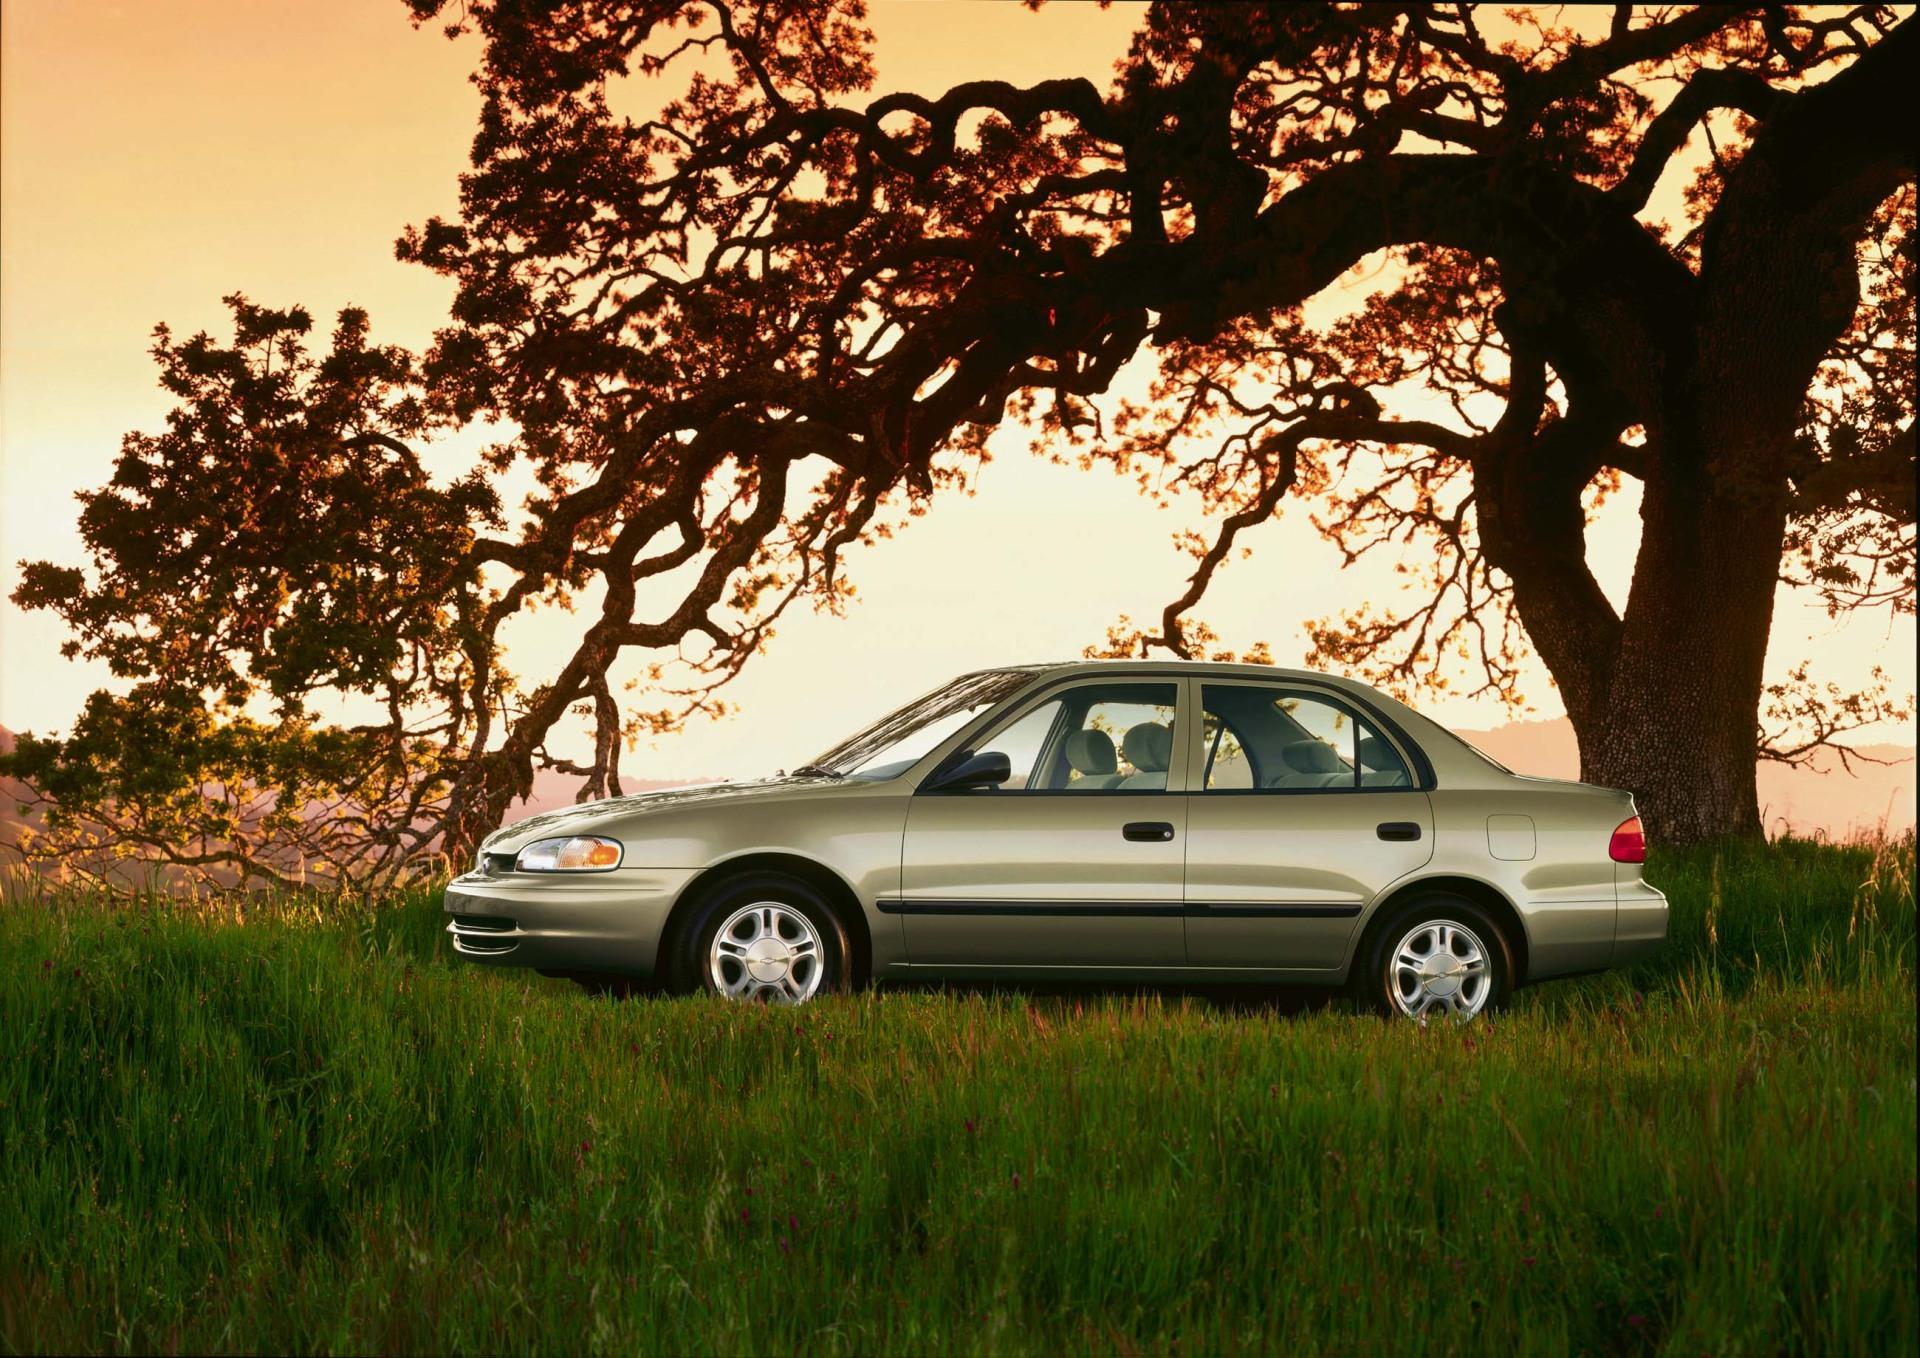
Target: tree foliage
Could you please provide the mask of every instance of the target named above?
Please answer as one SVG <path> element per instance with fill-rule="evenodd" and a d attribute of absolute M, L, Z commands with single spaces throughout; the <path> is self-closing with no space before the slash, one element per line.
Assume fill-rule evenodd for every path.
<path fill-rule="evenodd" d="M 1676 837 L 1752 828 L 1755 735 L 1774 588 L 1783 572 L 1843 607 L 1913 605 L 1913 148 L 1906 127 L 1916 25 L 1886 6 L 1615 7 L 1583 30 L 1551 6 L 1493 21 L 1474 5 L 1150 6 L 1114 81 L 976 82 L 872 98 L 873 44 L 858 0 L 409 0 L 414 17 L 478 45 L 481 113 L 457 216 L 407 229 L 399 253 L 456 283 L 451 319 L 421 360 L 366 345 L 364 318 L 348 312 L 325 360 L 303 355 L 304 315 L 236 307 L 236 340 L 156 349 L 180 408 L 165 436 L 130 439 L 113 486 L 87 501 L 91 572 L 33 567 L 20 598 L 71 619 L 81 646 L 144 686 L 99 728 L 214 698 L 208 735 L 258 721 L 262 750 L 324 734 L 345 744 L 326 785 L 400 861 L 434 843 L 464 853 L 546 765 L 578 773 L 583 797 L 617 793 L 622 740 L 708 707 L 792 605 L 843 606 L 843 557 L 968 482 L 995 427 L 1020 420 L 1048 447 L 1200 499 L 1218 527 L 1191 540 L 1196 572 L 1154 628 L 1117 627 L 1115 648 L 1201 652 L 1213 639 L 1189 614 L 1245 533 L 1300 497 L 1348 559 L 1390 550 L 1425 588 L 1421 607 L 1322 620 L 1315 659 L 1408 689 L 1459 682 L 1513 696 L 1524 646 L 1546 662 L 1574 721 L 1589 774 L 1633 787 L 1659 829 Z M 1629 477 L 1642 483 L 1643 548 L 1629 605 L 1615 609 L 1585 565 L 1586 515 Z M 575 649 L 530 680 L 506 670 L 500 630 L 530 606 L 580 608 Z M 448 487 L 424 478 L 408 447 L 435 428 L 481 423 L 504 431 L 474 474 Z M 1697 134 L 1711 143 L 1678 224 L 1645 221 L 1649 198 Z M 1384 261 L 1388 286 L 1326 321 L 1306 305 L 1363 260 Z M 378 701 L 365 725 L 315 725 L 314 699 L 340 690 Z M 43 741 L 21 765 L 33 775 L 121 761 Z M 570 710 L 590 715 L 594 753 L 577 763 L 547 749 Z M 646 698 L 617 699 L 609 671 L 630 651 L 646 656 Z M 537 486 L 509 531 L 494 488 L 518 470 Z M 1829 738 L 1850 721 L 1811 692 L 1775 695 L 1775 711 L 1818 706 Z M 1136 359 L 1153 370 L 1146 398 L 1114 396 L 1115 377 Z M 1887 695 L 1853 695 L 1858 720 L 1889 710 Z M 265 763 L 227 775 L 277 788 Z M 1690 675 L 1672 657 L 1706 635 Z"/>
<path fill-rule="evenodd" d="M 100 878 L 128 857 L 204 872 L 218 880 L 380 876 L 433 848 L 433 817 L 477 727 L 468 680 L 487 643 L 477 626 L 476 530 L 500 519 L 496 495 L 480 472 L 436 487 L 409 446 L 431 422 L 410 355 L 369 343 L 367 316 L 344 311 L 324 358 L 307 353 L 308 314 L 264 309 L 235 294 L 230 347 L 201 334 L 179 343 L 161 326 L 153 350 L 163 388 L 178 402 L 161 434 L 128 436 L 108 486 L 82 495 L 80 525 L 95 571 L 27 563 L 16 602 L 56 610 L 75 631 L 65 652 L 101 658 L 129 688 L 92 695 L 67 741 L 22 739 L 11 766 L 46 799 L 47 833 L 33 848 Z M 330 721 L 333 695 L 357 696 L 370 718 L 354 725 Z"/>

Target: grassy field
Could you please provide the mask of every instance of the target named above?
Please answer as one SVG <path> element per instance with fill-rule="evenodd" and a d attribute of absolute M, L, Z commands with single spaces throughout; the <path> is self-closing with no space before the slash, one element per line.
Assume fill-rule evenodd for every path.
<path fill-rule="evenodd" d="M 450 962 L 429 897 L 343 918 L 287 902 L 248 915 L 178 906 L 127 909 L 18 889 L 0 910 L 0 1345 L 15 1350 L 1227 1352 L 1915 1351 L 1915 913 L 1912 843 L 1876 851 L 1795 844 L 1661 856 L 1650 872 L 1674 896 L 1674 937 L 1662 957 L 1631 972 L 1528 990 L 1498 1021 L 1458 1030 L 1182 995 L 882 993 L 782 1013 L 676 1000 L 611 1001 Z"/>

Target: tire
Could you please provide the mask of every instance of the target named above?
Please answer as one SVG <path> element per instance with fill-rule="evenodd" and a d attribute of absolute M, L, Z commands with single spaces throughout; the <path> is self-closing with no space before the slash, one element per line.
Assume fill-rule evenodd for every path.
<path fill-rule="evenodd" d="M 1483 907 L 1463 897 L 1436 892 L 1405 902 L 1369 931 L 1354 980 L 1356 1002 L 1383 1015 L 1417 1019 L 1450 1018 L 1465 1021 L 1502 1007 L 1511 994 L 1515 972 L 1513 946 L 1503 926 Z"/>
<path fill-rule="evenodd" d="M 825 994 L 844 993 L 851 988 L 853 954 L 844 924 L 817 891 L 805 882 L 781 875 L 762 873 L 725 880 L 706 893 L 678 926 L 671 942 L 668 975 L 673 988 L 679 993 L 706 993 L 737 1001 L 797 1004 Z"/>

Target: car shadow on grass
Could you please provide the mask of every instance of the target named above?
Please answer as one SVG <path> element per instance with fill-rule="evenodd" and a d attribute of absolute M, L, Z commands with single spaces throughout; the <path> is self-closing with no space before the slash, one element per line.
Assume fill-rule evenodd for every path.
<path fill-rule="evenodd" d="M 881 988 L 882 992 L 1039 999 L 1052 1000 L 1156 999 L 1162 1001 L 1195 1001 L 1227 1013 L 1294 1017 L 1352 1008 L 1344 990 L 1294 986 L 1229 985 L 1107 982 L 1059 980 L 1039 981 L 949 981 L 887 981 Z"/>
<path fill-rule="evenodd" d="M 1125 982 L 1059 979 L 1020 981 L 1000 980 L 948 980 L 888 980 L 875 987 L 880 994 L 965 996 L 1022 999 L 1053 1002 L 1122 1000 L 1195 1001 L 1224 1013 L 1252 1016 L 1265 1015 L 1296 1017 L 1331 1011 L 1348 1012 L 1352 1007 L 1344 990 L 1280 985 Z M 571 991 L 591 997 L 615 999 L 672 998 L 655 980 L 601 974 L 541 972 L 542 985 L 562 994 Z"/>

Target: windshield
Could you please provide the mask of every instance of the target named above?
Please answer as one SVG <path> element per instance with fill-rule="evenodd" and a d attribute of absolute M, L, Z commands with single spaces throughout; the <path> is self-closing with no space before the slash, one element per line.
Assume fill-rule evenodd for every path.
<path fill-rule="evenodd" d="M 958 730 L 1029 682 L 1036 672 L 1029 670 L 987 671 L 966 675 L 886 716 L 812 761 L 809 766 L 861 780 L 879 781 L 898 776 Z"/>

